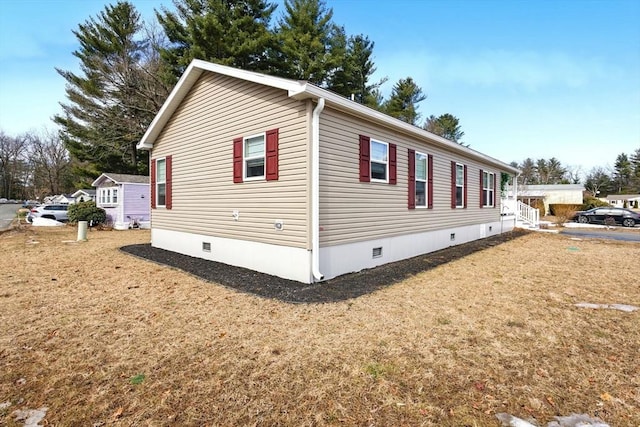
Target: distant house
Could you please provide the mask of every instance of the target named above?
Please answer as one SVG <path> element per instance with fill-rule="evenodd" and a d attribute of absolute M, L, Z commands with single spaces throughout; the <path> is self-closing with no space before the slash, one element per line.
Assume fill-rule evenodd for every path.
<path fill-rule="evenodd" d="M 76 198 L 75 199 L 75 203 L 91 201 L 95 201 L 96 190 L 94 189 L 81 189 L 72 194 L 72 197 Z"/>
<path fill-rule="evenodd" d="M 250 269 L 306 283 L 315 282 L 509 231 L 515 225 L 502 220 L 499 196 L 500 173 L 515 175 L 519 170 L 494 158 L 423 130 L 309 83 L 285 79 L 196 60 L 190 64 L 137 146 L 150 151 L 152 246 Z"/>
<path fill-rule="evenodd" d="M 613 206 L 617 207 L 621 207 L 636 208 L 640 205 L 640 194 L 619 194 L 615 195 L 610 195 L 606 196 L 606 201 Z"/>
<path fill-rule="evenodd" d="M 550 212 L 549 206 L 553 204 L 562 204 L 579 205 L 583 203 L 584 186 L 581 184 L 551 184 L 547 185 L 517 185 L 517 199 L 528 205 L 541 210 L 542 216 Z M 510 197 L 513 190 L 511 186 L 508 190 Z"/>
<path fill-rule="evenodd" d="M 96 188 L 96 205 L 104 209 L 107 214 L 108 221 L 112 223 L 115 229 L 123 230 L 135 227 L 146 227 L 149 223 L 149 210 L 150 206 L 149 199 L 150 193 L 148 176 L 133 175 L 109 173 L 104 173 L 91 184 Z"/>
<path fill-rule="evenodd" d="M 60 195 L 56 195 L 52 197 L 51 202 L 51 203 L 56 204 L 72 204 L 76 202 L 75 198 L 73 195 L 69 194 L 62 194 Z"/>

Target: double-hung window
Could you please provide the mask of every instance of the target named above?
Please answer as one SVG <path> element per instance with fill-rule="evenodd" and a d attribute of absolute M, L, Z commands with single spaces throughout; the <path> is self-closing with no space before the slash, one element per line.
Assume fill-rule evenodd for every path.
<path fill-rule="evenodd" d="M 388 182 L 389 156 L 389 146 L 387 143 L 371 140 L 371 156 L 370 160 L 371 176 L 371 181 Z"/>
<path fill-rule="evenodd" d="M 494 207 L 495 181 L 495 174 L 493 173 L 483 171 L 482 182 L 482 189 L 483 205 L 485 207 Z"/>
<path fill-rule="evenodd" d="M 455 208 L 464 208 L 465 206 L 464 202 L 465 184 L 465 178 L 464 180 L 465 171 L 464 165 L 456 163 L 455 168 Z"/>
<path fill-rule="evenodd" d="M 417 152 L 415 154 L 415 203 L 416 207 L 427 207 L 427 171 L 428 159 L 427 155 Z"/>
<path fill-rule="evenodd" d="M 107 188 L 101 188 L 99 191 L 99 200 L 102 205 L 114 204 L 118 204 L 118 195 L 117 191 L 118 191 L 116 187 L 109 187 Z"/>
<path fill-rule="evenodd" d="M 156 165 L 156 206 L 166 206 L 166 159 L 158 159 Z"/>
<path fill-rule="evenodd" d="M 265 173 L 265 134 L 261 134 L 254 136 L 243 138 L 243 149 L 244 157 L 243 161 L 244 169 L 244 180 L 260 179 L 264 179 Z"/>

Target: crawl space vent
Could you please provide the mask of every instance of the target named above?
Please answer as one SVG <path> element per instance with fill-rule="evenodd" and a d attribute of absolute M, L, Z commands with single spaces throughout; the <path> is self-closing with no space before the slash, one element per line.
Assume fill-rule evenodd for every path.
<path fill-rule="evenodd" d="M 373 248 L 372 252 L 372 256 L 373 258 L 377 258 L 382 256 L 382 247 L 375 247 L 377 248 Z"/>
<path fill-rule="evenodd" d="M 211 252 L 211 243 L 209 242 L 202 242 L 202 250 L 205 252 Z"/>

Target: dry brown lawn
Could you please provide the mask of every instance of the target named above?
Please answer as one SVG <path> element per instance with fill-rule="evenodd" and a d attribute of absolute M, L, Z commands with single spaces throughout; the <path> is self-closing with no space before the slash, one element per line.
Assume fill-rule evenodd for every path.
<path fill-rule="evenodd" d="M 374 293 L 346 301 L 321 304 L 290 304 L 241 293 L 120 252 L 120 246 L 149 241 L 149 231 L 91 231 L 88 242 L 76 243 L 74 227 L 17 230 L 0 235 L 0 405 L 0 425 L 20 425 L 12 414 L 19 409 L 49 408 L 42 424 L 62 426 L 202 425 L 371 426 L 495 426 L 498 411 L 547 423 L 556 415 L 583 413 L 599 417 L 613 426 L 640 426 L 640 312 L 576 308 L 575 302 L 640 304 L 640 243 L 577 240 L 536 232 L 432 269 Z"/>

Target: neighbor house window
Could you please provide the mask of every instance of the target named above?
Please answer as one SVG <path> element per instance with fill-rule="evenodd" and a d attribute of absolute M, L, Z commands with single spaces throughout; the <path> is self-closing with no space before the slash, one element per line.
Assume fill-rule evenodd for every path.
<path fill-rule="evenodd" d="M 244 154 L 244 177 L 246 180 L 264 178 L 265 174 L 265 134 L 244 138 L 243 142 Z"/>
<path fill-rule="evenodd" d="M 428 159 L 427 155 L 417 152 L 415 154 L 415 201 L 416 207 L 427 207 L 427 173 Z"/>
<path fill-rule="evenodd" d="M 110 187 L 108 188 L 101 188 L 99 191 L 99 200 L 102 205 L 113 204 L 118 204 L 118 191 L 116 187 Z"/>
<path fill-rule="evenodd" d="M 371 179 L 373 180 L 387 182 L 388 180 L 388 161 L 389 157 L 388 155 L 389 147 L 387 143 L 371 140 L 371 160 L 370 164 L 371 170 Z"/>
<path fill-rule="evenodd" d="M 495 181 L 495 175 L 496 174 L 484 171 L 482 173 L 482 206 L 487 207 L 494 207 Z"/>
<path fill-rule="evenodd" d="M 166 206 L 166 159 L 159 159 L 156 163 L 156 199 L 156 206 Z"/>

